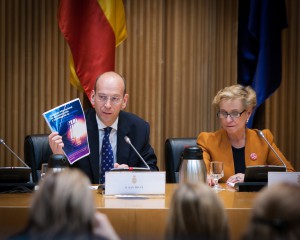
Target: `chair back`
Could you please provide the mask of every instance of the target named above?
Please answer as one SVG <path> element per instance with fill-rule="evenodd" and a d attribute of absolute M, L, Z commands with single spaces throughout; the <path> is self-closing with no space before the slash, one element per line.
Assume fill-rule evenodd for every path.
<path fill-rule="evenodd" d="M 169 183 L 178 183 L 179 179 L 179 168 L 180 166 L 182 153 L 185 147 L 189 146 L 193 146 L 197 145 L 196 140 L 196 138 L 168 138 L 165 143 L 165 158 L 166 178 L 166 182 Z"/>
<path fill-rule="evenodd" d="M 38 182 L 40 178 L 40 174 L 41 166 L 43 163 L 48 163 L 49 158 L 52 154 L 52 151 L 49 145 L 48 138 L 48 134 L 32 134 L 34 135 L 29 135 L 25 137 L 24 147 L 25 163 L 31 167 L 32 175 L 32 181 L 36 183 Z"/>

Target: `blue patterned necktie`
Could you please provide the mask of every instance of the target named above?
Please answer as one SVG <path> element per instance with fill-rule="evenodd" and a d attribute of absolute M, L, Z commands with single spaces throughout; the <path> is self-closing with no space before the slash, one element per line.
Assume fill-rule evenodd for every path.
<path fill-rule="evenodd" d="M 105 172 L 110 170 L 113 168 L 114 164 L 114 159 L 112 147 L 109 140 L 110 133 L 112 129 L 111 127 L 108 127 L 104 128 L 104 130 L 105 132 L 102 143 L 101 156 L 101 168 L 100 179 L 100 183 L 103 184 L 105 183 Z"/>

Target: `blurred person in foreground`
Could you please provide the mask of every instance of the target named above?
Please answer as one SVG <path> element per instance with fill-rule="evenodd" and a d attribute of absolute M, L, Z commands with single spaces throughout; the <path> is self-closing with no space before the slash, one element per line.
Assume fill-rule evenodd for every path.
<path fill-rule="evenodd" d="M 29 221 L 27 227 L 20 233 L 10 238 L 11 240 L 22 239 L 41 239 L 45 240 L 64 239 L 84 239 L 99 240 L 103 239 L 116 240 L 120 240 L 105 214 L 96 211 L 94 204 L 93 191 L 89 188 L 90 182 L 86 175 L 76 169 L 67 169 L 63 171 L 48 174 L 40 181 L 39 188 L 34 193 L 29 215 Z"/>
<path fill-rule="evenodd" d="M 102 150 L 104 139 L 106 129 L 110 128 L 109 138 L 109 142 L 111 146 L 113 157 L 112 164 L 107 168 L 117 168 L 140 167 L 145 167 L 145 165 L 141 160 L 137 154 L 124 139 L 125 135 L 129 137 L 132 143 L 148 165 L 152 171 L 158 171 L 157 163 L 157 159 L 153 149 L 150 144 L 150 124 L 132 113 L 124 111 L 130 96 L 126 92 L 126 85 L 125 80 L 122 76 L 115 72 L 105 72 L 96 79 L 94 89 L 91 94 L 91 101 L 93 108 L 88 109 L 85 113 L 90 151 L 90 155 L 79 160 L 72 165 L 80 169 L 88 175 L 92 184 L 105 183 L 105 167 L 106 163 L 102 164 L 103 160 L 102 155 Z M 54 154 L 64 154 L 63 150 L 64 144 L 61 136 L 56 132 L 49 134 L 49 144 Z"/>
<path fill-rule="evenodd" d="M 226 213 L 222 203 L 215 192 L 205 184 L 201 183 L 189 183 L 180 185 L 175 191 L 172 197 L 166 231 L 166 240 L 192 240 L 196 239 L 215 240 L 225 240 L 229 239 L 228 226 L 228 222 Z"/>
<path fill-rule="evenodd" d="M 249 86 L 245 87 L 238 84 L 221 89 L 214 98 L 213 104 L 217 109 L 217 116 L 220 121 L 221 129 L 215 132 L 201 132 L 198 137 L 197 144 L 203 149 L 203 156 L 208 172 L 210 169 L 210 162 L 215 161 L 219 161 L 224 163 L 224 176 L 219 182 L 235 183 L 244 181 L 244 175 L 246 167 L 258 165 L 275 165 L 282 166 L 281 162 L 274 153 L 262 137 L 258 133 L 257 129 L 248 129 L 246 125 L 256 105 L 256 92 Z M 295 171 L 290 163 L 275 145 L 272 133 L 268 129 L 262 130 L 266 138 L 286 165 L 288 171 Z M 213 185 L 212 179 L 208 176 L 208 184 Z"/>
<path fill-rule="evenodd" d="M 263 189 L 258 195 L 254 202 L 251 219 L 244 236 L 243 240 L 254 240 L 258 239 L 271 240 L 296 240 L 300 239 L 300 185 L 291 183 L 278 183 Z"/>

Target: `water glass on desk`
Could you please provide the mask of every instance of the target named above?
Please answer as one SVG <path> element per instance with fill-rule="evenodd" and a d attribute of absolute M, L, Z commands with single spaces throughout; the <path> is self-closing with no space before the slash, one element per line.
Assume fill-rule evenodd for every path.
<path fill-rule="evenodd" d="M 212 189 L 217 190 L 223 190 L 223 189 L 218 183 L 219 179 L 223 177 L 224 175 L 223 162 L 214 161 L 210 163 L 210 176 L 213 180 L 214 181 L 214 185 Z"/>
<path fill-rule="evenodd" d="M 48 163 L 43 163 L 41 166 L 41 180 L 44 178 L 48 169 Z"/>

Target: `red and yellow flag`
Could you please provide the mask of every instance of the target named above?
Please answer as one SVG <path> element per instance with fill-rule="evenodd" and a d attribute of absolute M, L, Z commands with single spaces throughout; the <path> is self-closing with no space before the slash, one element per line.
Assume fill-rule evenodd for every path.
<path fill-rule="evenodd" d="M 125 40 L 127 36 L 125 16 L 124 6 L 122 0 L 60 0 L 58 15 L 58 22 L 60 29 L 69 45 L 71 52 L 70 68 L 71 74 L 70 80 L 72 85 L 85 92 L 89 99 L 97 76 L 107 71 L 113 71 L 115 64 L 115 49 L 121 42 Z"/>

